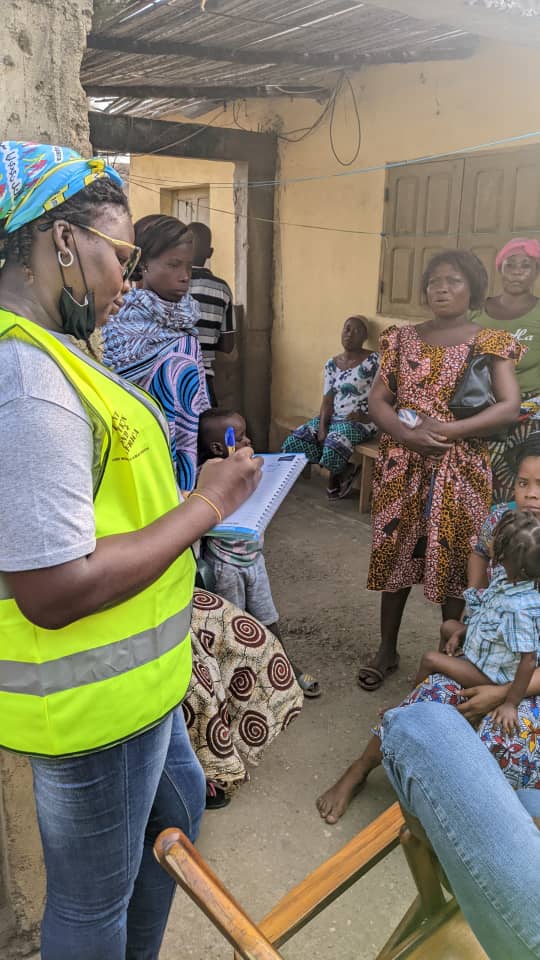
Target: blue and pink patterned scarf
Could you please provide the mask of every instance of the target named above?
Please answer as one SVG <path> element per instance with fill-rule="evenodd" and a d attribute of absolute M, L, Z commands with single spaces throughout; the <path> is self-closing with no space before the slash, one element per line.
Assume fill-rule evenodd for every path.
<path fill-rule="evenodd" d="M 71 148 L 30 142 L 9 140 L 0 142 L 0 220 L 4 220 L 3 229 L 9 234 L 25 224 L 34 221 L 51 209 L 61 204 L 99 178 L 108 177 L 122 187 L 121 176 L 101 158 L 84 159 Z"/>
<path fill-rule="evenodd" d="M 116 316 L 110 318 L 103 328 L 104 351 L 103 362 L 121 375 L 142 385 L 160 356 L 173 348 L 179 339 L 187 335 L 197 336 L 196 325 L 199 318 L 199 305 L 189 293 L 176 303 L 162 300 L 153 290 L 132 289 L 124 298 L 122 307 Z"/>

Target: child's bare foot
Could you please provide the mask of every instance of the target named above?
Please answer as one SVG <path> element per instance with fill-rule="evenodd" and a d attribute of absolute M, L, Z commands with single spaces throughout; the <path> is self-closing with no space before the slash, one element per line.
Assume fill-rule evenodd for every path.
<path fill-rule="evenodd" d="M 337 781 L 337 782 L 317 799 L 316 805 L 322 819 L 329 824 L 335 824 L 345 813 L 352 799 L 362 788 L 370 771 L 362 760 L 358 758 Z"/>

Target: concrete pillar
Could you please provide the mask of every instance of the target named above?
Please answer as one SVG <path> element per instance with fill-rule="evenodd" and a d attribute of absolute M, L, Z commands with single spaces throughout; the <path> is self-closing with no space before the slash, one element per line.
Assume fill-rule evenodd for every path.
<path fill-rule="evenodd" d="M 2 43 L 0 53 L 0 139 L 24 139 L 70 146 L 88 156 L 90 150 L 87 101 L 79 79 L 80 67 L 92 18 L 93 0 L 10 0 L 2 5 Z M 40 840 L 36 821 L 30 765 L 24 758 L 0 751 L 0 956 L 3 960 L 29 956 L 37 950 L 45 887 Z"/>
<path fill-rule="evenodd" d="M 2 41 L 0 53 L 0 139 L 23 139 L 70 146 L 88 155 L 89 148 L 87 100 L 79 79 L 80 66 L 86 43 L 86 35 L 91 25 L 93 0 L 10 0 L 2 5 Z"/>

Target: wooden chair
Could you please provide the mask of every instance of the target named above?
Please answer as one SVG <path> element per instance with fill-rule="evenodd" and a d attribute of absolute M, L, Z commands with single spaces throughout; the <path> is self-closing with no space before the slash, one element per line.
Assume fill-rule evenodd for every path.
<path fill-rule="evenodd" d="M 235 960 L 280 960 L 279 948 L 400 844 L 409 864 L 419 894 L 375 960 L 458 960 L 489 960 L 462 917 L 454 898 L 443 890 L 443 878 L 434 854 L 424 838 L 422 829 L 416 820 L 406 821 L 397 802 L 377 818 L 339 851 L 311 873 L 283 897 L 263 920 L 255 924 L 231 895 L 195 848 L 180 830 L 170 828 L 159 835 L 154 847 L 157 860 L 207 916 L 235 949 Z"/>

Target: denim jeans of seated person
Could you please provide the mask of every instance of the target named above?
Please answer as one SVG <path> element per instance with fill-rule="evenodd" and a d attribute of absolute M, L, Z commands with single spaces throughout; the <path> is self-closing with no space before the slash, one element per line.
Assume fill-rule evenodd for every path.
<path fill-rule="evenodd" d="M 531 817 L 539 814 L 536 798 L 537 790 L 513 791 L 496 762 L 470 725 L 452 706 L 429 702 L 421 702 L 386 712 L 384 719 L 383 764 L 402 805 L 420 820 L 446 874 L 466 919 L 491 960 L 532 960 L 540 956 L 540 834 Z"/>
<path fill-rule="evenodd" d="M 42 925 L 41 960 L 157 960 L 176 884 L 154 860 L 152 845 L 160 830 L 176 825 L 195 841 L 205 805 L 205 777 L 190 744 L 181 709 L 177 709 L 153 728 L 117 746 L 84 756 L 62 759 L 32 759 L 36 803 L 47 875 L 47 901 Z"/>

